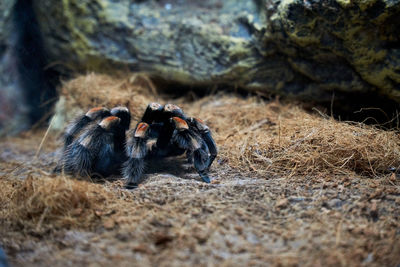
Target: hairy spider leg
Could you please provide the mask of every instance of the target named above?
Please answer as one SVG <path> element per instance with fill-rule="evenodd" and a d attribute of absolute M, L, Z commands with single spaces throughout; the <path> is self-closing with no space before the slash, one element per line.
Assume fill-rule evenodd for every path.
<path fill-rule="evenodd" d="M 111 114 L 121 119 L 121 121 L 117 129 L 115 129 L 114 138 L 114 148 L 115 152 L 116 162 L 123 162 L 127 159 L 126 156 L 125 150 L 126 136 L 126 131 L 130 129 L 129 128 L 131 120 L 131 115 L 129 110 L 127 107 L 119 106 L 120 107 L 115 107 L 111 110 Z"/>
<path fill-rule="evenodd" d="M 210 179 L 208 176 L 208 163 L 209 159 L 208 155 L 209 151 L 207 146 L 200 136 L 194 132 L 190 130 L 188 125 L 186 121 L 182 119 L 174 116 L 171 120 L 173 121 L 176 129 L 174 133 L 172 142 L 180 148 L 193 153 L 194 166 L 196 170 L 199 174 L 202 180 L 207 183 L 210 183 Z"/>
<path fill-rule="evenodd" d="M 210 153 L 210 156 L 207 168 L 210 169 L 210 167 L 214 160 L 217 156 L 218 155 L 218 151 L 217 146 L 211 133 L 210 129 L 202 120 L 195 118 L 189 118 L 190 125 L 200 134 L 207 146 Z"/>
<path fill-rule="evenodd" d="M 217 147 L 208 126 L 201 120 L 196 118 L 189 118 L 189 122 L 191 127 L 196 130 L 197 133 L 201 135 L 202 138 L 207 145 L 210 155 L 208 165 L 207 169 L 208 168 L 209 169 L 216 157 L 218 153 Z"/>
<path fill-rule="evenodd" d="M 86 114 L 80 116 L 74 120 L 68 125 L 64 135 L 64 148 L 65 148 L 72 143 L 77 134 L 83 129 L 90 123 L 99 119 L 102 119 L 111 115 L 110 111 L 107 109 L 103 107 L 98 107 L 90 109 Z"/>
<path fill-rule="evenodd" d="M 202 134 L 202 137 L 207 146 L 210 153 L 209 161 L 207 165 L 207 168 L 208 170 L 217 156 L 218 152 L 216 144 L 212 136 L 210 131 L 207 132 Z"/>
<path fill-rule="evenodd" d="M 161 116 L 164 107 L 160 104 L 155 102 L 149 103 L 141 119 L 141 122 L 144 122 L 150 125 L 154 122 L 161 122 Z"/>
<path fill-rule="evenodd" d="M 119 126 L 120 119 L 114 116 L 109 116 L 101 121 L 100 123 L 92 126 L 83 132 L 81 136 L 75 140 L 73 142 L 67 149 L 65 157 L 63 161 L 64 169 L 67 173 L 76 173 L 83 176 L 97 174 L 105 177 L 116 171 L 115 168 L 114 142 L 113 137 L 115 129 Z"/>
<path fill-rule="evenodd" d="M 123 106 L 119 106 L 111 109 L 111 115 L 115 116 L 121 119 L 119 126 L 126 131 L 127 130 L 129 130 L 129 128 L 131 120 L 131 116 L 130 112 L 128 108 Z"/>
<path fill-rule="evenodd" d="M 182 119 L 185 120 L 187 119 L 186 116 L 183 111 L 179 106 L 172 104 L 166 104 L 163 109 L 162 116 L 162 120 L 165 124 L 170 118 L 175 117 L 177 117 Z"/>
<path fill-rule="evenodd" d="M 127 179 L 125 187 L 128 189 L 132 189 L 137 187 L 139 183 L 145 167 L 144 160 L 147 155 L 148 150 L 147 145 L 149 124 L 143 122 L 139 122 L 135 130 L 131 135 L 131 136 L 127 143 L 127 152 L 128 160 L 124 163 L 123 168 L 123 176 Z"/>
<path fill-rule="evenodd" d="M 72 143 L 77 133 L 81 130 L 91 122 L 91 119 L 85 115 L 80 115 L 82 116 L 77 117 L 72 123 L 68 125 L 64 135 L 64 149 Z"/>
<path fill-rule="evenodd" d="M 120 158 L 121 151 L 116 151 L 115 142 L 115 137 L 121 130 L 121 125 L 122 119 L 115 116 L 111 116 L 104 119 L 99 124 L 103 130 L 103 134 L 100 135 L 98 141 L 96 141 L 98 147 L 98 152 L 95 156 L 93 168 L 93 174 L 98 174 L 103 177 L 106 177 L 112 174 L 116 174 L 120 171 L 120 167 L 121 163 Z"/>
<path fill-rule="evenodd" d="M 202 148 L 198 149 L 193 152 L 193 159 L 195 168 L 204 182 L 209 183 L 210 183 L 210 179 L 208 175 L 208 161 L 209 163 L 208 149 L 207 145 L 204 143 L 202 143 Z"/>
<path fill-rule="evenodd" d="M 110 111 L 106 108 L 102 107 L 97 107 L 91 109 L 85 114 L 78 117 L 71 122 L 67 127 L 64 134 L 64 146 L 62 150 L 61 160 L 57 164 L 53 171 L 53 172 L 57 173 L 62 171 L 63 167 L 63 158 L 65 160 L 68 147 L 70 146 L 78 134 L 94 121 L 102 119 L 111 115 Z"/>

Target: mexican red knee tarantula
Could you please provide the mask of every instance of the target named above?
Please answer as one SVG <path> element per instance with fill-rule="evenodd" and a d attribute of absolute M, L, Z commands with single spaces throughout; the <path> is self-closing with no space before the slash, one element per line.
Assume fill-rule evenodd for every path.
<path fill-rule="evenodd" d="M 73 174 L 107 177 L 112 174 L 122 174 L 127 181 L 126 188 L 135 188 L 139 183 L 145 167 L 145 163 L 148 159 L 182 155 L 185 151 L 189 163 L 194 163 L 195 168 L 204 182 L 209 183 L 210 179 L 208 175 L 209 169 L 217 154 L 217 148 L 207 124 L 196 118 L 186 117 L 181 108 L 172 104 L 162 105 L 158 103 L 149 103 L 140 121 L 135 128 L 127 132 L 129 128 L 131 118 L 129 110 L 125 107 L 116 107 L 110 110 L 100 107 L 91 109 L 84 115 L 77 118 L 67 127 L 64 137 L 64 146 L 61 159 L 55 169 L 56 172 L 63 171 Z"/>

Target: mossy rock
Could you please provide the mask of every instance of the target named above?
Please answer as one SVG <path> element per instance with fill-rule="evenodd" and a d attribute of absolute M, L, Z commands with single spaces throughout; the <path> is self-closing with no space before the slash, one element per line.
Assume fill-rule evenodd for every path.
<path fill-rule="evenodd" d="M 338 0 L 334 1 L 296 0 L 257 0 L 251 1 L 231 0 L 223 1 L 211 0 L 198 2 L 177 0 L 163 1 L 96 0 L 90 1 L 66 0 L 60 1 L 40 0 L 35 2 L 35 9 L 43 33 L 46 47 L 59 70 L 70 72 L 93 70 L 109 72 L 120 70 L 146 71 L 167 81 L 194 86 L 228 85 L 262 93 L 272 93 L 321 102 L 330 101 L 334 90 L 338 96 L 342 93 L 379 93 L 400 102 L 400 39 L 398 18 L 400 14 L 400 1 L 388 0 Z"/>

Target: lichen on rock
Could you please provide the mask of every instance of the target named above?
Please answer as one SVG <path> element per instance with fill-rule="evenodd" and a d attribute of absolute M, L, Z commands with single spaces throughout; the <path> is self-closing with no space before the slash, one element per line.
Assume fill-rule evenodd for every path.
<path fill-rule="evenodd" d="M 362 103 L 367 95 L 374 107 L 374 97 L 387 98 L 396 103 L 400 102 L 400 29 L 398 19 L 400 12 L 400 0 L 320 0 L 254 0 L 250 1 L 226 0 L 187 1 L 183 0 L 94 0 L 90 1 L 66 0 L 58 1 L 38 0 L 32 2 L 32 8 L 37 20 L 45 49 L 47 65 L 59 73 L 72 74 L 90 71 L 107 73 L 140 71 L 170 83 L 193 87 L 225 87 L 238 88 L 264 95 L 277 95 L 330 105 L 333 98 L 342 106 L 351 105 L 354 99 Z M 3 48 L 4 32 L 0 28 L 0 48 Z M 0 7 L 3 18 L 8 6 L 12 1 Z M 4 18 L 0 19 L 0 26 L 4 25 Z"/>
<path fill-rule="evenodd" d="M 285 95 L 322 102 L 330 100 L 333 91 L 339 92 L 377 92 L 399 101 L 399 53 L 395 46 L 399 41 L 398 27 L 394 25 L 400 9 L 399 1 L 378 0 L 374 1 L 315 0 L 286 0 L 282 1 L 268 0 L 241 1 L 237 0 L 222 1 L 212 0 L 197 3 L 186 1 L 113 1 L 105 0 L 87 1 L 65 0 L 58 2 L 42 0 L 36 2 L 35 6 L 48 49 L 54 60 L 63 62 L 59 68 L 79 70 L 113 71 L 122 69 L 146 71 L 165 80 L 188 85 L 208 85 L 223 84 L 255 91 Z"/>

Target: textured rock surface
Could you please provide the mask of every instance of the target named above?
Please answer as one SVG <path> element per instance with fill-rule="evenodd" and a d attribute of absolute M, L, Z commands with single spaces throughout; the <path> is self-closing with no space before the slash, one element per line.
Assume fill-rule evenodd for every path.
<path fill-rule="evenodd" d="M 339 97 L 341 92 L 360 93 L 380 93 L 400 102 L 400 36 L 398 18 L 400 14 L 400 0 L 356 0 L 352 1 L 342 0 L 329 1 L 287 0 L 282 1 L 268 0 L 243 1 L 239 0 L 220 1 L 212 0 L 198 2 L 181 0 L 159 1 L 100 0 L 88 1 L 67 0 L 61 1 L 40 0 L 35 2 L 35 7 L 48 50 L 55 65 L 62 71 L 97 70 L 106 71 L 121 69 L 148 71 L 166 80 L 191 85 L 229 85 L 261 92 L 270 92 L 323 102 L 330 101 L 333 90 Z"/>
<path fill-rule="evenodd" d="M 334 97 L 334 110 L 348 106 L 347 111 L 353 111 L 362 107 L 385 107 L 389 98 L 395 101 L 390 103 L 388 119 L 395 114 L 400 98 L 400 0 L 281 0 L 254 0 L 250 1 L 234 0 L 206 0 L 202 1 L 174 0 L 67 0 L 58 1 L 45 0 L 13 0 L 0 2 L 0 130 L 0 134 L 25 128 L 42 117 L 47 111 L 42 104 L 55 96 L 53 79 L 58 80 L 59 72 L 67 75 L 90 70 L 111 73 L 117 71 L 144 71 L 171 84 L 215 88 L 239 88 L 266 95 L 275 94 L 329 105 Z"/>
<path fill-rule="evenodd" d="M 19 79 L 14 48 L 16 39 L 13 29 L 13 8 L 16 1 L 10 1 L 1 1 L 0 4 L 0 136 L 7 133 L 11 134 L 16 131 L 29 127 L 28 110 L 22 97 L 23 91 L 19 83 Z"/>
<path fill-rule="evenodd" d="M 305 1 L 283 1 L 278 8 L 278 12 L 271 16 L 271 31 L 267 32 L 265 42 L 275 42 L 277 46 L 286 42 L 287 44 L 282 51 L 287 57 L 292 70 L 300 74 L 307 81 L 308 87 L 312 92 L 316 86 L 325 90 L 336 90 L 355 93 L 370 91 L 376 91 L 400 101 L 400 34 L 398 19 L 400 12 L 400 1 L 387 1 L 383 0 L 365 1 L 360 0 L 352 1 Z"/>
<path fill-rule="evenodd" d="M 53 84 L 53 79 L 58 76 L 52 69 L 47 66 L 48 59 L 44 50 L 40 30 L 32 6 L 32 0 L 12 0 L 0 2 L 0 136 L 6 134 L 12 134 L 26 129 L 43 118 L 48 111 L 50 101 L 55 99 L 55 92 Z"/>

